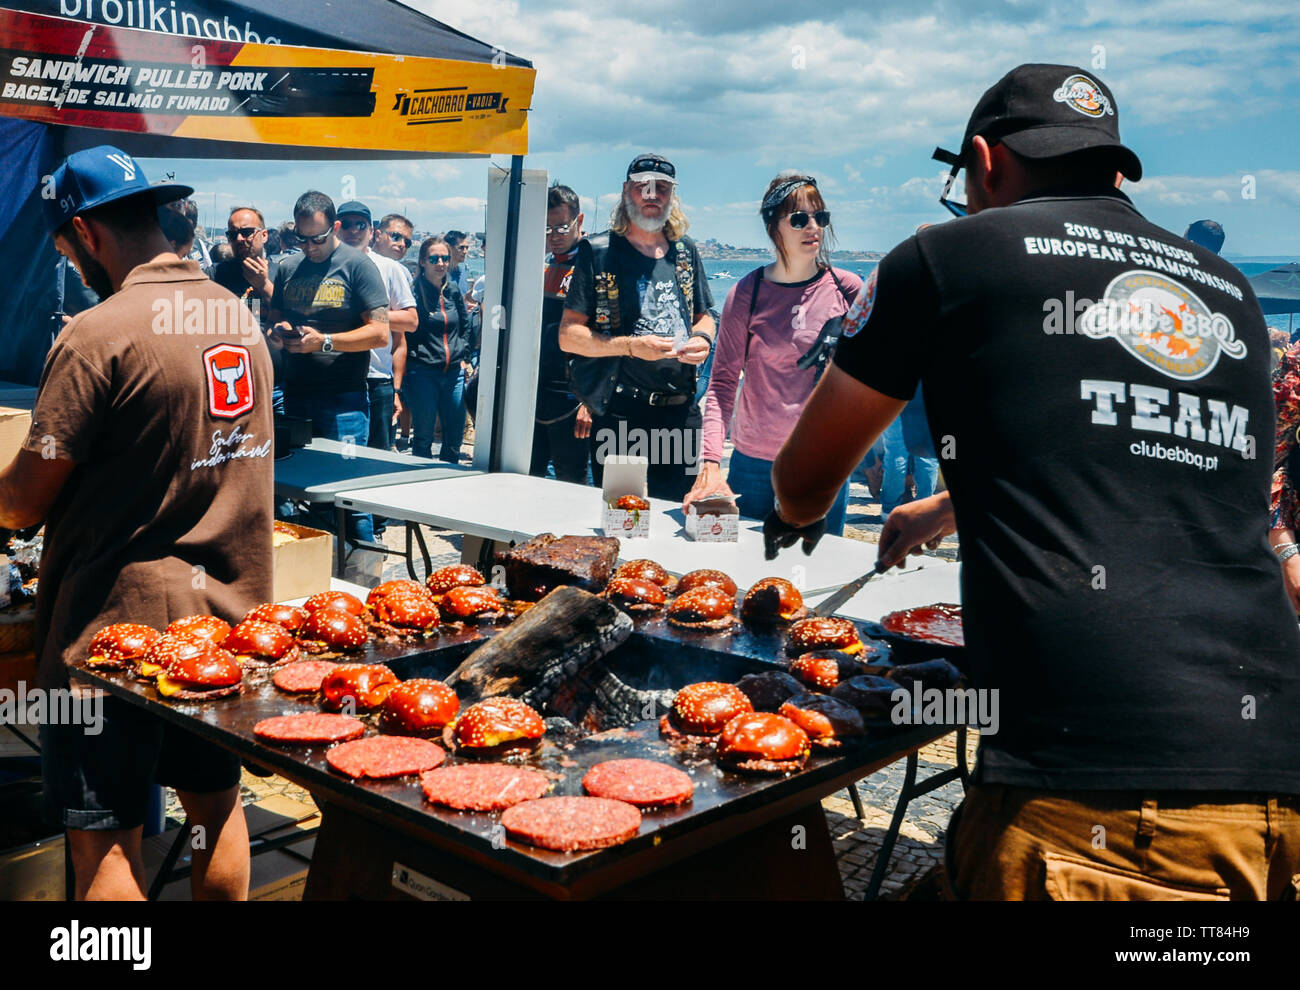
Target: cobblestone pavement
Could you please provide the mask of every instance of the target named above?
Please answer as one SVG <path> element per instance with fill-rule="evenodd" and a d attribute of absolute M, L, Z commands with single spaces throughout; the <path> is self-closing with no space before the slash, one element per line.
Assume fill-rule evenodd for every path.
<path fill-rule="evenodd" d="M 865 821 L 858 820 L 846 789 L 822 801 L 847 900 L 863 898 L 905 777 L 905 761 L 901 760 L 856 784 L 866 812 Z M 952 813 L 962 799 L 962 786 L 956 780 L 911 802 L 879 893 L 882 898 L 894 898 L 942 862 L 943 837 Z M 865 484 L 851 484 L 845 537 L 877 544 L 882 527 L 880 508 Z M 367 586 L 407 576 L 404 558 L 390 554 L 381 563 L 376 555 L 349 560 L 349 579 Z M 245 805 L 275 794 L 311 805 L 311 797 L 305 790 L 278 776 L 259 778 L 245 772 L 241 786 Z M 956 765 L 956 736 L 954 732 L 919 751 L 918 781 Z M 434 568 L 460 562 L 462 535 L 423 527 Z M 405 526 L 395 521 L 382 536 L 385 545 L 399 552 L 405 549 Z M 946 540 L 933 555 L 949 559 L 958 558 L 956 537 Z M 968 737 L 968 765 L 973 767 L 977 736 L 973 730 Z M 179 821 L 181 813 L 173 793 L 169 793 L 168 815 Z"/>

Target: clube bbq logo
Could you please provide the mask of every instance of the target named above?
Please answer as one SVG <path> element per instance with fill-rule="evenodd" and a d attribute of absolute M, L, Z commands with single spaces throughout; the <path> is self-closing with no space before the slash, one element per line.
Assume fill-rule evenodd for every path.
<path fill-rule="evenodd" d="M 1089 117 L 1098 118 L 1114 114 L 1114 108 L 1107 96 L 1093 80 L 1082 74 L 1075 74 L 1068 77 L 1053 94 L 1054 100 L 1065 104 L 1076 111 Z"/>
<path fill-rule="evenodd" d="M 1240 360 L 1248 354 L 1245 343 L 1235 337 L 1235 327 L 1225 315 L 1215 312 L 1196 295 L 1180 284 L 1156 272 L 1137 270 L 1120 274 L 1108 285 L 1103 298 L 1086 310 L 1079 323 L 1080 332 L 1093 339 L 1102 340 L 1112 337 L 1147 366 L 1172 378 L 1187 381 L 1199 379 L 1214 369 L 1221 355 Z"/>

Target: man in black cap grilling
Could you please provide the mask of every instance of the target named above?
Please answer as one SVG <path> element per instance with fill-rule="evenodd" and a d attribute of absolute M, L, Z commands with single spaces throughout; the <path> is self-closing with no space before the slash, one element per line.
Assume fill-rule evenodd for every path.
<path fill-rule="evenodd" d="M 980 98 L 958 153 L 935 153 L 953 168 L 941 201 L 963 219 L 919 231 L 884 258 L 848 316 L 836 358 L 774 464 L 777 508 L 764 525 L 770 553 L 801 540 L 810 552 L 838 487 L 921 382 L 949 492 L 895 509 L 882 535 L 878 563 L 890 567 L 956 529 L 961 538 L 966 672 L 974 689 L 1000 693 L 1000 732 L 983 736 L 974 781 L 949 828 L 948 876 L 958 897 L 1001 899 L 1293 898 L 1300 871 L 1300 639 L 1266 536 L 1273 410 L 1268 377 L 1270 342 L 1247 279 L 1212 252 L 1149 223 L 1118 189 L 1118 177 L 1141 178 L 1139 158 L 1120 142 L 1115 97 L 1095 76 L 1070 66 L 1023 64 Z M 964 168 L 967 204 L 948 198 Z"/>
<path fill-rule="evenodd" d="M 602 485 L 604 459 L 608 454 L 642 456 L 649 458 L 648 487 L 651 496 L 678 501 L 688 492 L 697 469 L 701 415 L 695 400 L 697 367 L 706 361 L 714 344 L 715 326 L 709 311 L 713 304 L 704 266 L 694 242 L 684 234 L 689 225 L 676 194 L 676 167 L 661 155 L 647 154 L 636 157 L 628 167 L 621 202 L 612 212 L 609 231 L 580 242 L 559 331 L 560 349 L 577 356 L 570 362 L 570 377 L 575 393 L 593 413 L 594 479 Z"/>

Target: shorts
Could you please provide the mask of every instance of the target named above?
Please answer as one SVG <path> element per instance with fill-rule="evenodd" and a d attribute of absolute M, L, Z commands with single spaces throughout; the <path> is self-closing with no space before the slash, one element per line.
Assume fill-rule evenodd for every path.
<path fill-rule="evenodd" d="M 972 785 L 949 824 L 946 839 L 946 872 L 951 895 L 964 900 L 1295 900 L 1300 888 L 1300 796 L 1218 792 L 1049 791 L 993 784 Z"/>
<path fill-rule="evenodd" d="M 84 726 L 71 724 L 41 725 L 40 734 L 43 786 L 43 817 L 50 825 L 79 830 L 122 830 L 144 825 L 152 785 L 158 784 L 196 793 L 217 793 L 239 785 L 242 763 L 236 755 L 123 702 L 107 696 L 104 700 L 102 731 L 96 735 L 87 734 Z"/>

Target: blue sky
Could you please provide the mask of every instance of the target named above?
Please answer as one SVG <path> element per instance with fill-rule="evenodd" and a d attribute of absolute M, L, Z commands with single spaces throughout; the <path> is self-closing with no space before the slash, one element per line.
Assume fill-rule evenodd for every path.
<path fill-rule="evenodd" d="M 1224 0 L 1156 0 L 1146 3 L 1020 1 L 993 5 L 956 0 L 882 0 L 868 8 L 858 1 L 646 0 L 543 2 L 539 0 L 409 0 L 408 5 L 533 62 L 537 70 L 527 167 L 544 169 L 580 192 L 588 216 L 606 217 L 631 156 L 644 149 L 661 150 L 676 163 L 693 236 L 755 246 L 765 243 L 756 203 L 777 170 L 794 167 L 816 174 L 832 211 L 841 248 L 886 250 L 920 224 L 947 217 L 937 202 L 940 166 L 928 160 L 936 143 L 955 148 L 974 101 L 1006 70 L 1023 61 L 1073 63 L 1099 75 L 1116 94 L 1123 138 L 1142 158 L 1146 178 L 1125 188 L 1148 218 L 1180 234 L 1191 219 L 1217 218 L 1227 230 L 1226 256 L 1300 257 L 1300 5 Z M 482 229 L 486 160 L 341 164 L 153 162 L 199 188 L 205 223 L 223 223 L 229 204 L 252 200 L 274 220 L 286 219 L 296 193 L 313 186 L 333 192 L 349 174 L 376 215 L 391 210 L 407 211 L 420 229 Z"/>

